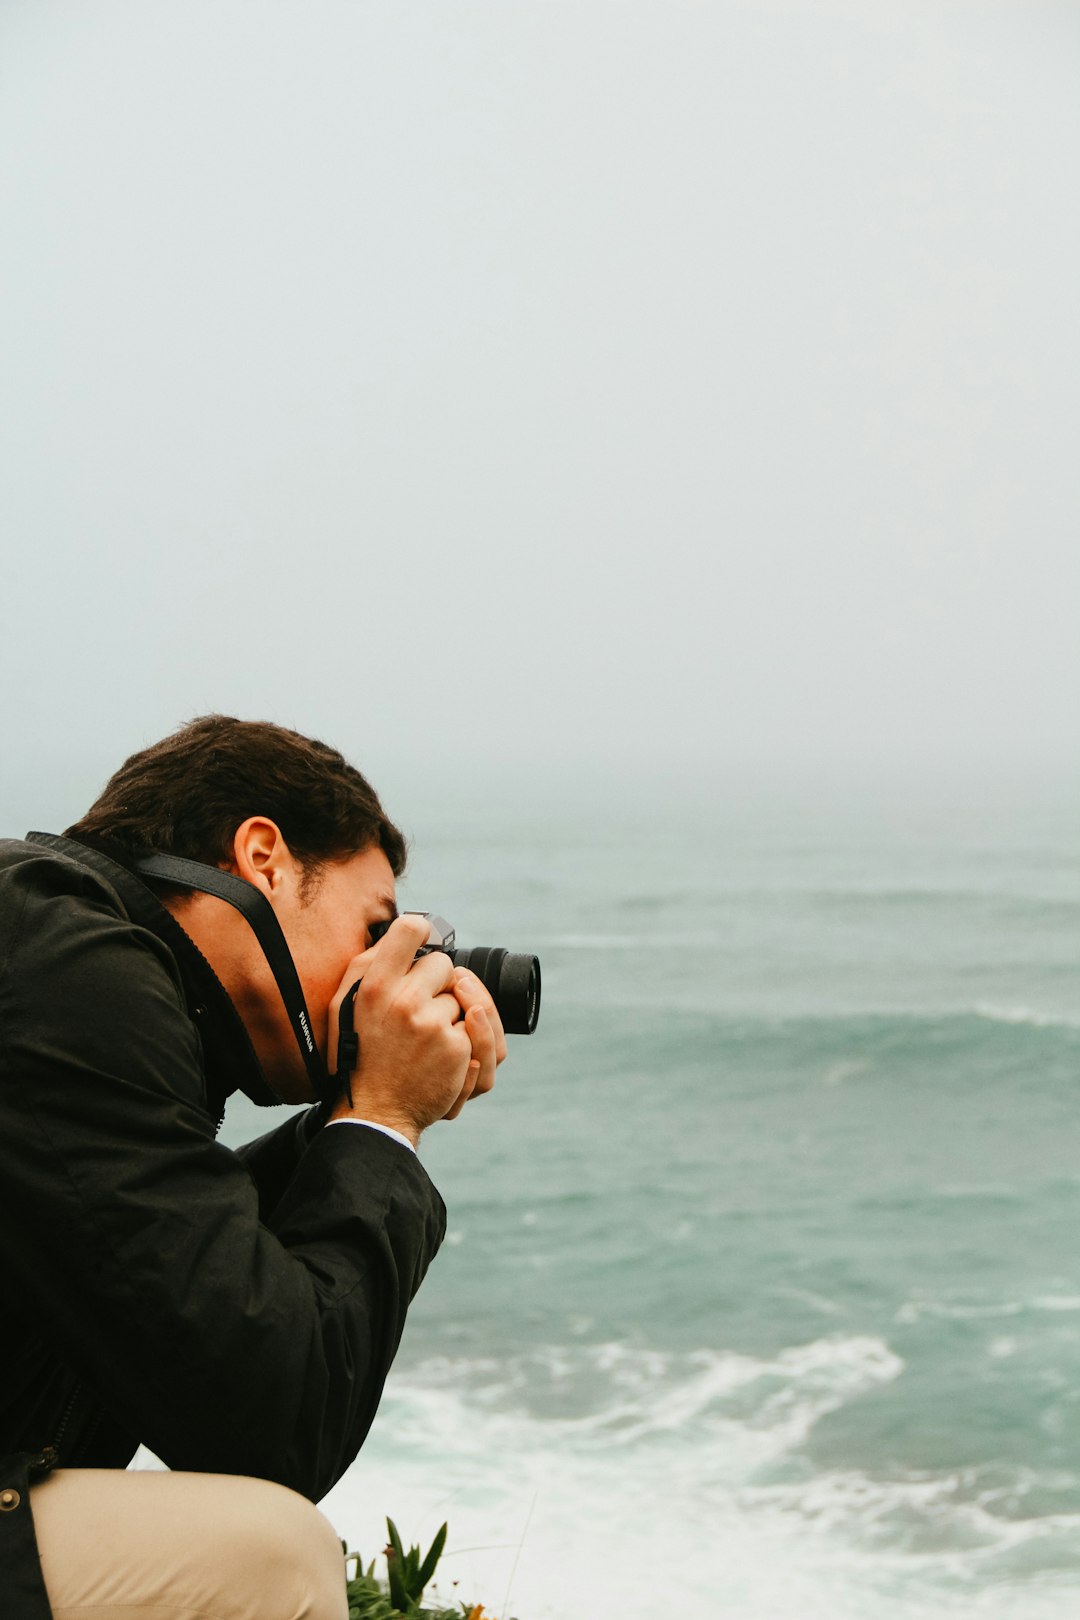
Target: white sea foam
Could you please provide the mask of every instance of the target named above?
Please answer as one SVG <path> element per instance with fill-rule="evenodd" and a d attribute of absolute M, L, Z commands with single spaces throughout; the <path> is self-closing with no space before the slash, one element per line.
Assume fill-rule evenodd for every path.
<path fill-rule="evenodd" d="M 1004 1006 L 992 1003 L 978 1002 L 972 1010 L 976 1016 L 987 1021 L 1009 1025 L 1024 1026 L 1041 1029 L 1080 1029 L 1080 1020 L 1069 1016 L 1047 1013 L 1024 1006 Z"/>
<path fill-rule="evenodd" d="M 905 1302 L 896 1312 L 895 1321 L 900 1324 L 911 1325 L 925 1318 L 948 1320 L 988 1319 L 1017 1316 L 1025 1310 L 1024 1303 L 1017 1301 L 985 1302 L 953 1302 L 915 1298 Z"/>
<path fill-rule="evenodd" d="M 1080 1310 L 1080 1296 L 1068 1294 L 1040 1294 L 1029 1299 L 989 1301 L 944 1300 L 914 1296 L 897 1309 L 894 1320 L 899 1324 L 912 1325 L 925 1318 L 957 1321 L 1016 1317 L 1029 1312 L 1074 1313 Z"/>
<path fill-rule="evenodd" d="M 711 1435 L 725 1439 L 724 1450 L 741 1472 L 805 1439 L 818 1420 L 855 1394 L 898 1377 L 904 1365 L 880 1338 L 834 1336 L 784 1350 L 771 1359 L 729 1352 L 703 1351 L 674 1354 L 610 1344 L 545 1348 L 507 1362 L 470 1358 L 436 1358 L 390 1385 L 390 1398 L 396 1401 L 397 1439 L 407 1447 L 429 1448 L 434 1438 L 440 1449 L 455 1456 L 483 1454 L 492 1440 L 512 1448 L 527 1442 L 540 1423 L 549 1442 L 581 1452 L 632 1450 L 693 1432 L 701 1442 Z M 475 1421 L 477 1408 L 485 1414 L 481 1433 Z"/>
<path fill-rule="evenodd" d="M 705 1620 L 923 1620 L 961 1613 L 989 1620 L 1047 1620 L 1080 1594 L 1080 1577 L 1043 1586 L 1023 1573 L 1023 1560 L 1060 1537 L 1063 1546 L 1080 1531 L 1080 1515 L 1042 1516 L 1004 1510 L 1001 1484 L 981 1486 L 976 1471 L 878 1480 L 858 1471 L 813 1471 L 800 1449 L 821 1417 L 901 1376 L 904 1364 L 880 1338 L 834 1336 L 763 1358 L 711 1351 L 674 1355 L 603 1345 L 546 1348 L 512 1362 L 443 1358 L 392 1378 L 376 1429 L 359 1461 L 324 1505 L 340 1532 L 372 1557 L 384 1538 L 381 1515 L 389 1511 L 411 1538 L 430 1537 L 444 1517 L 451 1524 L 442 1593 L 484 1601 L 489 1612 L 545 1620 L 584 1615 L 650 1620 L 658 1613 L 686 1613 Z M 1008 1486 L 1014 1500 L 1039 1483 L 1031 1479 Z"/>

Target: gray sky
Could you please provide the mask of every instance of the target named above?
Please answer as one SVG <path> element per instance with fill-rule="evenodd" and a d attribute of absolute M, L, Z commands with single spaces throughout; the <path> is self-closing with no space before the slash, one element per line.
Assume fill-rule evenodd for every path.
<path fill-rule="evenodd" d="M 1077 758 L 1080 384 L 1080 11 L 1072 1 L 767 0 L 763 3 L 362 3 L 339 0 L 8 2 L 0 7 L 0 149 L 4 804 L 20 812 L 45 780 L 96 781 L 130 750 L 208 708 L 279 719 L 340 744 L 380 782 L 423 764 L 460 789 L 507 771 L 768 770 L 1054 769 Z"/>

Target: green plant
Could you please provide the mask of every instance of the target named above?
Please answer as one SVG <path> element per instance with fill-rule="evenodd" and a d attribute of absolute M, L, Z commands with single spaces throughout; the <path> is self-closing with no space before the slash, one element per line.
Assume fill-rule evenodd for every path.
<path fill-rule="evenodd" d="M 358 1554 L 346 1552 L 346 1561 L 356 1560 L 356 1570 L 352 1579 L 347 1579 L 348 1620 L 396 1620 L 398 1611 L 393 1608 L 384 1588 L 375 1575 L 375 1564 L 374 1559 L 366 1570 Z"/>
<path fill-rule="evenodd" d="M 406 1553 L 393 1520 L 387 1517 L 389 1544 L 386 1554 L 391 1601 L 406 1615 L 418 1608 L 425 1588 L 432 1576 L 444 1548 L 447 1534 L 447 1523 L 442 1525 L 422 1563 L 419 1547 L 414 1546 Z"/>
<path fill-rule="evenodd" d="M 345 1551 L 349 1620 L 464 1620 L 488 1620 L 479 1605 L 461 1604 L 453 1608 L 421 1608 L 421 1600 L 445 1546 L 448 1525 L 442 1525 L 423 1559 L 419 1547 L 411 1547 L 406 1553 L 395 1523 L 387 1518 L 388 1542 L 385 1552 L 388 1578 L 385 1584 L 375 1575 L 375 1560 L 366 1567 L 359 1553 Z M 352 1577 L 348 1578 L 349 1563 L 356 1565 Z"/>

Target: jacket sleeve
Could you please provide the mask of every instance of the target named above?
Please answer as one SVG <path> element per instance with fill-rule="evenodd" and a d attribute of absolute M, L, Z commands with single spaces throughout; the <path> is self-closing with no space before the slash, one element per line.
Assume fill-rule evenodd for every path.
<path fill-rule="evenodd" d="M 329 1117 L 330 1108 L 321 1104 L 290 1115 L 279 1125 L 250 1142 L 236 1148 L 235 1152 L 251 1176 L 257 1188 L 260 1218 L 267 1223 L 281 1199 L 304 1153 Z"/>
<path fill-rule="evenodd" d="M 249 1474 L 276 1480 L 317 1500 L 355 1457 L 372 1420 L 410 1302 L 446 1229 L 443 1204 L 415 1155 L 373 1130 L 321 1130 L 301 1149 L 264 1225 L 253 1179 L 237 1155 L 215 1142 L 204 1104 L 199 1047 L 169 953 L 155 937 L 118 915 L 105 887 L 78 886 L 59 863 L 41 861 L 19 870 L 25 893 L 17 926 L 0 938 L 0 1260 L 17 1308 L 62 1350 L 114 1415 L 172 1468 Z"/>

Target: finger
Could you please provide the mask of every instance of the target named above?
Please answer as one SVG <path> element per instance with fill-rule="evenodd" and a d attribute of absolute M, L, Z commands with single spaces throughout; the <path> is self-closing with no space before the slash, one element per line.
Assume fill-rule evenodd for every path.
<path fill-rule="evenodd" d="M 458 1032 L 464 1036 L 463 1012 L 456 998 L 447 992 L 443 992 L 433 996 L 433 1006 L 450 1026 L 461 1024 L 463 1028 Z"/>
<path fill-rule="evenodd" d="M 376 946 L 354 956 L 347 965 L 338 988 L 330 1002 L 330 1013 L 332 1022 L 336 1022 L 340 1006 L 346 995 L 356 983 L 364 978 L 371 965 L 378 947 Z"/>
<path fill-rule="evenodd" d="M 474 1059 L 470 1061 L 462 1087 L 453 1105 L 442 1117 L 446 1120 L 453 1120 L 459 1115 L 465 1104 L 473 1096 L 481 1067 L 479 1060 Z"/>
<path fill-rule="evenodd" d="M 451 1108 L 442 1117 L 448 1120 L 456 1118 L 471 1097 L 490 1091 L 494 1084 L 496 1063 L 494 1031 L 483 1008 L 473 1007 L 465 1016 L 465 1032 L 470 1042 L 472 1054 L 460 1091 Z"/>
<path fill-rule="evenodd" d="M 430 929 L 427 919 L 419 914 L 404 914 L 393 921 L 374 949 L 377 953 L 372 960 L 368 976 L 382 982 L 404 976 L 410 969 L 419 948 L 426 943 Z"/>
<path fill-rule="evenodd" d="M 495 1072 L 498 1060 L 495 1033 L 488 1015 L 481 1007 L 473 1007 L 465 1014 L 465 1029 L 470 1039 L 473 1062 L 479 1065 L 469 1095 L 486 1093 L 491 1090 L 495 1082 Z"/>
<path fill-rule="evenodd" d="M 428 991 L 432 997 L 451 990 L 455 971 L 451 958 L 445 952 L 435 951 L 423 956 L 408 969 L 408 979 L 410 988 Z M 450 997 L 456 1001 L 457 997 Z"/>
<path fill-rule="evenodd" d="M 483 1058 L 476 1050 L 476 1036 L 470 1032 L 460 1007 L 455 998 L 447 994 L 436 998 L 437 1003 L 449 1002 L 453 1008 L 453 1017 L 460 1021 L 456 1025 L 455 1033 L 464 1044 L 468 1057 L 460 1088 L 454 1102 L 442 1117 L 448 1120 L 456 1118 L 480 1082 L 484 1065 Z M 484 1015 L 474 1014 L 474 1020 Z"/>
<path fill-rule="evenodd" d="M 496 1063 L 501 1063 L 505 1058 L 507 1051 L 505 1034 L 501 1018 L 491 994 L 481 980 L 467 969 L 458 967 L 455 971 L 452 988 L 466 1015 L 473 1006 L 480 1007 L 486 1014 L 494 1035 Z"/>
<path fill-rule="evenodd" d="M 383 936 L 375 943 L 351 958 L 347 965 L 339 987 L 330 1004 L 331 1016 L 336 1018 L 342 1001 L 347 992 L 368 974 L 377 962 L 382 961 L 384 951 Z M 395 919 L 395 923 L 405 919 Z"/>

